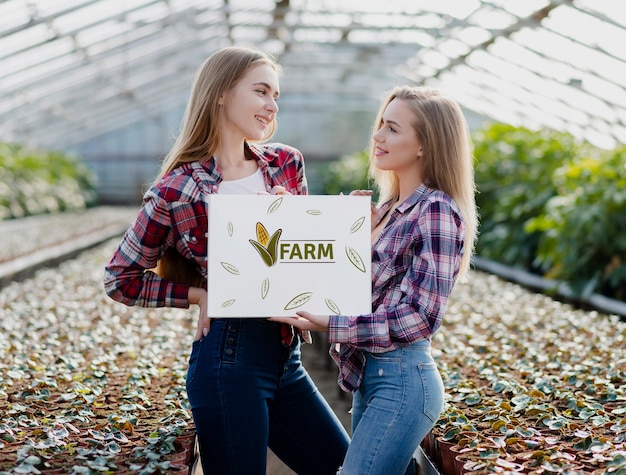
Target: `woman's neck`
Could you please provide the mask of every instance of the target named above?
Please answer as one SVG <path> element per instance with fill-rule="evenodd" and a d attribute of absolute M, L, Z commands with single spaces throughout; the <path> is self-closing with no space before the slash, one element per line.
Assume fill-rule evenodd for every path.
<path fill-rule="evenodd" d="M 407 199 L 415 190 L 421 186 L 423 182 L 420 176 L 415 175 L 409 177 L 403 176 L 405 177 L 398 176 L 399 181 L 399 185 L 398 189 L 399 193 L 398 198 L 398 203 L 401 203 Z"/>
<path fill-rule="evenodd" d="M 254 173 L 257 169 L 258 165 L 255 160 L 247 160 L 245 153 L 244 141 L 240 141 L 231 145 L 223 143 L 213 154 L 216 164 L 222 175 L 224 180 L 233 180 L 247 177 Z"/>

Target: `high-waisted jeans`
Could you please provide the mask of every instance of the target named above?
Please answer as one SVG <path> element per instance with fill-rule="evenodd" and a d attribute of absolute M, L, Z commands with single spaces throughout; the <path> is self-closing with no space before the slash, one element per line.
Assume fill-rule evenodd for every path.
<path fill-rule="evenodd" d="M 442 379 L 431 354 L 429 341 L 425 340 L 385 353 L 367 354 L 364 378 L 358 391 L 354 393 L 352 413 L 352 440 L 341 471 L 341 475 L 404 475 L 413 455 L 420 443 L 434 425 L 443 409 L 444 399 L 444 388 Z"/>
<path fill-rule="evenodd" d="M 232 475 L 266 475 L 267 446 L 287 465 L 298 474 L 335 475 L 342 462 L 348 446 L 349 438 L 341 423 L 317 389 L 302 365 L 299 339 L 295 338 L 289 349 L 281 341 L 280 324 L 262 319 L 214 319 L 207 336 L 193 343 L 187 376 L 187 390 L 200 447 L 202 465 L 205 474 Z"/>

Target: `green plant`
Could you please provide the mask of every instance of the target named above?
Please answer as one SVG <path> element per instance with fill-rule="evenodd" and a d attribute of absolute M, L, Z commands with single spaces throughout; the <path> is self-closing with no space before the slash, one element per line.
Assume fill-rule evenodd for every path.
<path fill-rule="evenodd" d="M 95 204 L 97 200 L 95 189 L 95 176 L 85 165 L 69 155 L 54 151 L 44 151 L 30 150 L 20 145 L 0 143 L 0 220 L 39 214 L 82 209 Z"/>
<path fill-rule="evenodd" d="M 159 427 L 154 431 L 150 435 L 146 440 L 147 444 L 145 446 L 135 447 L 132 451 L 133 462 L 130 468 L 143 474 L 156 473 L 167 473 L 171 463 L 169 460 L 164 460 L 164 457 L 177 451 L 176 440 L 182 431 L 182 424 L 174 423 L 163 427 Z"/>
<path fill-rule="evenodd" d="M 13 470 L 14 473 L 23 474 L 39 474 L 40 472 L 37 467 L 42 463 L 41 458 L 37 456 L 30 453 L 33 449 L 32 444 L 28 444 L 18 449 L 17 454 L 17 464 Z"/>
<path fill-rule="evenodd" d="M 172 465 L 170 461 L 164 460 L 166 461 L 151 461 L 145 464 L 135 463 L 131 464 L 129 468 L 134 471 L 138 472 L 138 475 L 144 475 L 156 473 L 163 474 L 167 474 Z"/>
<path fill-rule="evenodd" d="M 478 192 L 476 197 L 481 219 L 480 233 L 476 249 L 480 256 L 527 269 L 532 269 L 540 237 L 539 232 L 528 232 L 525 227 L 528 221 L 541 213 L 547 201 L 557 193 L 551 178 L 553 171 L 570 160 L 576 153 L 577 144 L 571 135 L 545 130 L 537 132 L 524 128 L 501 124 L 494 124 L 473 133 L 476 162 L 475 176 Z"/>
<path fill-rule="evenodd" d="M 341 193 L 348 194 L 353 190 L 364 189 L 371 189 L 373 183 L 368 179 L 369 153 L 366 149 L 340 158 L 329 163 L 328 166 L 319 172 L 322 184 L 321 188 L 323 194 L 336 195 Z"/>
<path fill-rule="evenodd" d="M 541 233 L 535 263 L 549 277 L 568 282 L 575 292 L 585 297 L 594 292 L 600 292 L 622 300 L 626 299 L 626 147 L 591 157 L 578 157 L 555 170 L 553 174 L 553 181 L 558 193 L 548 200 L 543 211 L 527 223 L 526 230 L 531 233 Z"/>

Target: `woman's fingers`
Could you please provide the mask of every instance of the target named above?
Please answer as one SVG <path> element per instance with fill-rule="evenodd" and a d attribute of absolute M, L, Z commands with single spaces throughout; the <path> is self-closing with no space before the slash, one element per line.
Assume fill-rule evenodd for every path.
<path fill-rule="evenodd" d="M 298 317 L 269 317 L 268 320 L 280 323 L 284 323 L 295 326 L 301 329 L 301 325 L 305 325 L 307 321 Z"/>
<path fill-rule="evenodd" d="M 197 329 L 194 337 L 194 341 L 202 338 L 207 336 L 210 331 L 211 318 L 206 317 L 202 317 L 198 319 Z"/>
<path fill-rule="evenodd" d="M 283 186 L 275 186 L 270 190 L 270 194 L 275 195 L 290 195 L 291 193 L 286 190 Z"/>
<path fill-rule="evenodd" d="M 314 315 L 308 312 L 302 311 L 297 312 L 298 317 L 272 317 L 268 319 L 272 321 L 289 324 L 301 330 L 318 331 L 325 331 L 328 329 L 329 319 L 329 315 Z"/>

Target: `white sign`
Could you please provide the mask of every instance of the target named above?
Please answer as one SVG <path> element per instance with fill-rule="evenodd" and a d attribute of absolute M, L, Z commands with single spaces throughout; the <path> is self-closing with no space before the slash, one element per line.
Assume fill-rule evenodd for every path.
<path fill-rule="evenodd" d="M 249 317 L 294 316 L 296 311 L 304 310 L 317 314 L 359 315 L 371 312 L 371 225 L 370 198 L 365 196 L 287 195 L 210 195 L 208 205 L 208 315 L 212 317 Z"/>

